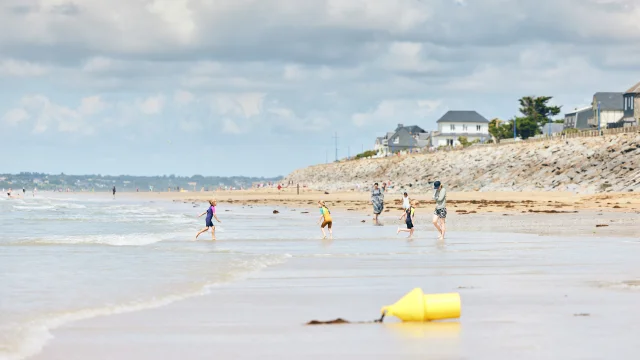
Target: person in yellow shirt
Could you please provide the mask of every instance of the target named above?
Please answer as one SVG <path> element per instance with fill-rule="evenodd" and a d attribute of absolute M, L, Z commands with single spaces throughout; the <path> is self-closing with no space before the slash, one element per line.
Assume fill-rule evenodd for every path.
<path fill-rule="evenodd" d="M 325 227 L 328 226 L 328 229 L 331 240 L 333 238 L 332 231 L 332 218 L 329 210 L 326 206 L 323 201 L 318 201 L 318 203 L 320 210 L 321 216 L 319 220 L 318 224 L 320 224 L 322 233 L 323 235 L 323 239 L 325 239 L 326 238 Z"/>
<path fill-rule="evenodd" d="M 406 223 L 407 229 L 402 229 L 398 228 L 397 231 L 398 235 L 401 232 L 408 232 L 409 234 L 409 238 L 413 237 L 414 230 L 414 226 L 413 221 L 415 214 L 415 208 L 416 202 L 414 201 L 410 203 L 410 206 L 403 211 L 403 215 L 400 218 L 401 221 L 404 217 Z"/>

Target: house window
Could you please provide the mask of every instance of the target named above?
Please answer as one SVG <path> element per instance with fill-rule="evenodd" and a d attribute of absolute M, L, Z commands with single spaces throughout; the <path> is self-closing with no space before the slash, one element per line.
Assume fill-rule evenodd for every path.
<path fill-rule="evenodd" d="M 393 144 L 399 144 L 399 137 L 396 137 L 395 139 L 394 137 Z"/>
<path fill-rule="evenodd" d="M 447 146 L 453 146 L 454 140 L 452 139 L 447 139 Z"/>
<path fill-rule="evenodd" d="M 479 133 L 481 131 L 481 127 L 482 126 L 478 125 L 477 124 L 476 129 Z"/>
<path fill-rule="evenodd" d="M 455 125 L 450 125 L 450 129 L 451 131 L 455 131 Z"/>
<path fill-rule="evenodd" d="M 468 128 L 467 129 L 467 125 L 463 125 L 463 132 L 467 132 Z"/>
<path fill-rule="evenodd" d="M 635 109 L 634 108 L 634 97 L 629 97 L 630 107 L 631 110 Z"/>

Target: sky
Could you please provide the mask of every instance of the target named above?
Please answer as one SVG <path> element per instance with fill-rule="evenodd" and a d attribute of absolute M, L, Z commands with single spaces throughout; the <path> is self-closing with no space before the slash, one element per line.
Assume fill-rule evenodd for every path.
<path fill-rule="evenodd" d="M 335 134 L 340 158 L 373 148 L 375 138 L 395 129 L 398 123 L 436 130 L 436 120 L 449 110 L 475 110 L 487 118 L 508 119 L 517 114 L 520 96 L 553 96 L 553 103 L 568 110 L 589 104 L 595 91 L 624 91 L 640 80 L 640 2 L 633 0 L 163 0 L 0 0 L 0 173 L 27 171 L 76 174 L 130 175 L 280 176 L 302 167 L 335 160 Z"/>

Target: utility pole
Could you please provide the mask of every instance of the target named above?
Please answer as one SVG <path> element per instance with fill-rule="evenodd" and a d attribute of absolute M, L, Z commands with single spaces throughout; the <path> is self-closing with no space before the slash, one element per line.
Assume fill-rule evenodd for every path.
<path fill-rule="evenodd" d="M 598 136 L 600 136 L 601 127 L 601 123 L 600 110 L 601 103 L 602 102 L 598 101 L 597 113 L 598 121 Z"/>
<path fill-rule="evenodd" d="M 328 163 L 328 150 L 324 151 L 326 152 L 326 163 Z"/>
<path fill-rule="evenodd" d="M 514 116 L 514 126 L 513 130 L 514 136 L 514 142 L 516 139 L 516 119 Z"/>
<path fill-rule="evenodd" d="M 338 146 L 337 148 L 338 140 L 338 136 L 336 131 L 335 136 L 335 160 L 338 161 Z"/>

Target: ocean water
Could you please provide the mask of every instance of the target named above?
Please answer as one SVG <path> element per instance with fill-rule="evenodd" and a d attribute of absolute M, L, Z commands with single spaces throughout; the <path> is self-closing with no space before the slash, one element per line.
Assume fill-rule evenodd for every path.
<path fill-rule="evenodd" d="M 195 218 L 207 208 L 201 205 L 113 200 L 109 195 L 81 196 L 76 197 L 42 193 L 42 196 L 0 200 L 0 359 L 19 359 L 38 352 L 51 336 L 51 330 L 71 321 L 162 306 L 183 299 L 209 293 L 216 285 L 240 279 L 263 268 L 284 262 L 291 255 L 277 251 L 244 250 L 212 243 L 209 233 L 202 234 L 198 241 L 194 241 L 195 234 L 204 224 L 204 218 Z M 268 224 L 248 220 L 259 215 L 251 212 L 225 212 L 222 206 L 220 216 L 231 227 L 242 226 L 245 231 L 230 232 L 234 240 L 258 231 L 266 240 L 275 230 Z M 222 239 L 226 237 L 224 223 L 217 235 Z"/>

